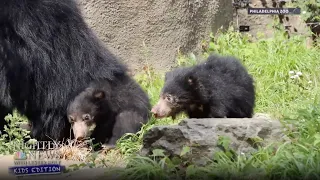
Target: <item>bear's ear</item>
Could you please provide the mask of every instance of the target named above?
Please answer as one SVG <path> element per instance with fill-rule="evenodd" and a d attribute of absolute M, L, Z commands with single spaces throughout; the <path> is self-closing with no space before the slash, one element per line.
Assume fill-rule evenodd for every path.
<path fill-rule="evenodd" d="M 105 92 L 102 90 L 94 90 L 93 93 L 93 97 L 96 99 L 101 99 L 105 98 Z"/>

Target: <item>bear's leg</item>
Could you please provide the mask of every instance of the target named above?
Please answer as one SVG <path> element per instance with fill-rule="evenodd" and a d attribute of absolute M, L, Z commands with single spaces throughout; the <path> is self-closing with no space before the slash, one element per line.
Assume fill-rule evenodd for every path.
<path fill-rule="evenodd" d="M 105 121 L 107 122 L 101 122 L 97 123 L 90 137 L 91 138 L 93 138 L 93 142 L 92 140 L 93 146 L 95 151 L 100 149 L 101 147 L 101 145 L 105 144 L 112 136 L 112 131 L 114 123 L 115 122 L 111 120 L 111 118 L 107 120 Z"/>
<path fill-rule="evenodd" d="M 252 118 L 252 115 L 248 114 L 245 113 L 240 110 L 237 112 L 232 112 L 228 114 L 228 118 Z"/>
<path fill-rule="evenodd" d="M 109 143 L 105 146 L 111 147 L 109 146 L 114 147 L 118 139 L 120 139 L 124 134 L 129 133 L 137 133 L 137 131 L 139 131 L 142 126 L 142 122 L 144 122 L 144 120 L 142 116 L 141 116 L 137 113 L 133 111 L 124 111 L 117 115 L 115 123 L 113 127 L 112 136 L 108 142 Z"/>
<path fill-rule="evenodd" d="M 189 118 L 208 118 L 209 116 L 209 110 L 208 105 L 194 104 L 190 105 L 186 110 L 186 112 Z"/>
<path fill-rule="evenodd" d="M 217 104 L 210 107 L 209 119 L 210 118 L 226 118 L 227 116 L 227 110 L 225 106 L 223 105 L 219 105 Z"/>

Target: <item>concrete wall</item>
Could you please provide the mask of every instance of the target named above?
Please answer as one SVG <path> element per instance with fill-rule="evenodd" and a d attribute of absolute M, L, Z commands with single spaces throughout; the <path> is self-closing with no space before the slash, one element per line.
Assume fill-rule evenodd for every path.
<path fill-rule="evenodd" d="M 222 26 L 227 28 L 233 17 L 232 0 L 79 0 L 83 13 L 88 23 L 109 49 L 133 70 L 138 70 L 144 65 L 151 65 L 157 70 L 166 70 L 174 65 L 178 51 L 185 53 L 193 52 L 197 53 L 201 48 L 201 41 L 209 38 L 209 33 L 216 30 Z"/>

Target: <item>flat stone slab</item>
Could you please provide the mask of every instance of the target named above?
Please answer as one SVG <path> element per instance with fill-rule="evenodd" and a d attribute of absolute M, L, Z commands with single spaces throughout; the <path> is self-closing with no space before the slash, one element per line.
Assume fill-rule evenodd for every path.
<path fill-rule="evenodd" d="M 207 159 L 204 157 L 212 157 L 215 152 L 222 150 L 219 143 L 221 135 L 230 139 L 230 148 L 236 152 L 243 154 L 247 154 L 256 151 L 258 148 L 257 144 L 263 146 L 273 142 L 285 141 L 288 140 L 284 133 L 285 127 L 277 120 L 271 119 L 268 115 L 262 114 L 257 114 L 252 118 L 217 118 L 195 119 L 187 119 L 182 121 L 176 125 L 153 126 L 144 136 L 143 141 L 143 147 L 140 152 L 141 155 L 151 155 L 154 149 L 163 149 L 168 156 L 179 156 L 184 146 L 189 146 L 192 150 L 191 155 L 196 161 L 200 160 L 201 164 L 206 161 L 201 159 Z"/>

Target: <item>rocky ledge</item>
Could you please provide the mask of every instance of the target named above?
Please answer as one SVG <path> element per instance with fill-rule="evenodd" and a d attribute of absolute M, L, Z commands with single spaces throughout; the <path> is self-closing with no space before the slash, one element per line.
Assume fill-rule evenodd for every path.
<path fill-rule="evenodd" d="M 183 148 L 187 145 L 191 150 L 189 155 L 198 162 L 205 163 L 203 160 L 207 157 L 213 157 L 214 152 L 222 150 L 221 141 L 221 137 L 226 137 L 230 142 L 229 148 L 237 153 L 248 154 L 257 150 L 259 146 L 265 146 L 270 143 L 288 140 L 284 133 L 285 127 L 277 120 L 271 119 L 268 115 L 258 114 L 251 118 L 243 118 L 239 119 L 235 118 L 224 118 L 192 119 L 188 119 L 181 121 L 178 125 L 157 126 L 153 127 L 144 135 L 143 142 L 143 146 L 140 152 L 141 155 L 150 155 L 154 149 L 163 149 L 168 156 L 179 156 Z"/>

